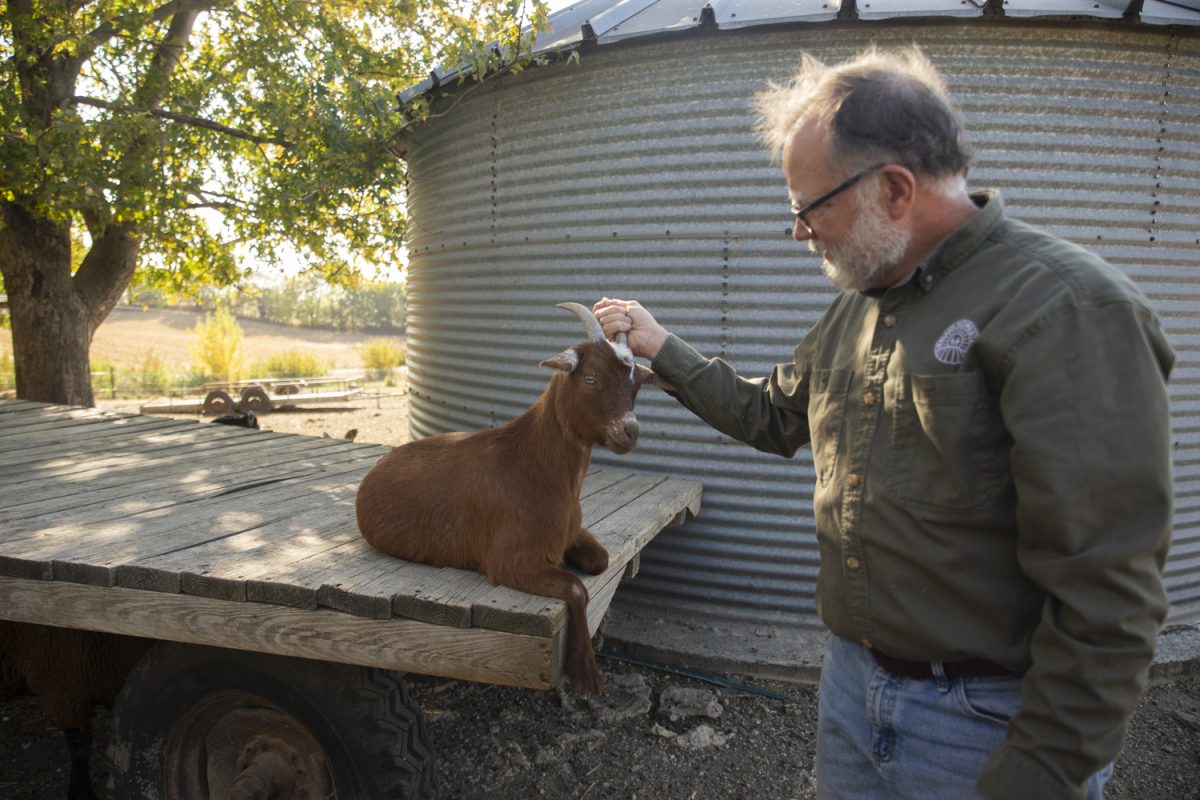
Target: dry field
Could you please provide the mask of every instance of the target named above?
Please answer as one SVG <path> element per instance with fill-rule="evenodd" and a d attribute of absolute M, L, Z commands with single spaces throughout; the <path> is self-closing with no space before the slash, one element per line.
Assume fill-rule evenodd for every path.
<path fill-rule="evenodd" d="M 139 366 L 151 355 L 174 370 L 181 371 L 192 362 L 191 350 L 196 323 L 204 316 L 197 310 L 151 308 L 146 310 L 130 306 L 118 306 L 95 333 L 91 354 L 93 363 L 108 362 L 120 366 Z M 358 347 L 371 337 L 363 334 L 296 328 L 243 319 L 239 322 L 244 332 L 244 351 L 247 364 L 254 363 L 289 350 L 298 349 L 311 353 L 329 363 L 332 369 L 361 369 Z M 0 348 L 11 352 L 10 332 L 4 329 L 0 334 Z"/>

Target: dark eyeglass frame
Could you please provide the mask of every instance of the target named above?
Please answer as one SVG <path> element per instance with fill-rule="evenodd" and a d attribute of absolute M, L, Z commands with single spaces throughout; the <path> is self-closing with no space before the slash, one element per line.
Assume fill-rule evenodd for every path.
<path fill-rule="evenodd" d="M 803 208 L 798 210 L 793 207 L 792 212 L 797 220 L 805 227 L 810 237 L 815 237 L 815 233 L 805 217 L 841 193 L 851 188 L 866 176 L 886 166 L 890 162 L 883 162 L 867 168 L 851 176 Z"/>

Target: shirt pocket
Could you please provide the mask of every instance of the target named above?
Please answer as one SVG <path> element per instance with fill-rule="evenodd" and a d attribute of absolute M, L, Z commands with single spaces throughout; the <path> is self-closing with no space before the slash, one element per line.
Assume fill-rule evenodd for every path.
<path fill-rule="evenodd" d="M 888 479 L 889 490 L 901 504 L 912 509 L 935 512 L 977 512 L 996 507 L 1011 485 L 1009 462 L 1010 440 L 980 373 L 971 372 L 948 375 L 903 374 L 893 411 L 892 443 Z"/>
<path fill-rule="evenodd" d="M 815 471 L 820 485 L 826 485 L 833 476 L 841 441 L 844 435 L 844 423 L 847 398 L 852 372 L 846 369 L 824 369 L 813 371 L 810 383 L 808 414 Z"/>

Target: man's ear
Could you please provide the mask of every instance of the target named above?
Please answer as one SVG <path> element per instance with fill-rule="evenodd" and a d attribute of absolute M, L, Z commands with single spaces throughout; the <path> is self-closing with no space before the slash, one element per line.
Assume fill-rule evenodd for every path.
<path fill-rule="evenodd" d="M 669 393 L 677 392 L 674 386 L 645 365 L 637 364 L 636 367 L 637 376 L 640 383 L 653 385 Z"/>
<path fill-rule="evenodd" d="M 540 362 L 539 366 L 545 367 L 569 373 L 574 371 L 578 365 L 579 361 L 579 355 L 572 347 L 558 354 Z"/>
<path fill-rule="evenodd" d="M 916 178 L 911 171 L 901 165 L 895 164 L 888 164 L 881 170 L 882 186 L 888 215 L 894 220 L 902 218 L 908 211 L 915 200 L 917 185 Z"/>

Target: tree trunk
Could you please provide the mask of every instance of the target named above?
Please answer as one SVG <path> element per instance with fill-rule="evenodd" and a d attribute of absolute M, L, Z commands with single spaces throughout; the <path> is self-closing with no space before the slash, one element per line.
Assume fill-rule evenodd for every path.
<path fill-rule="evenodd" d="M 9 204 L 5 204 L 0 239 L 0 269 L 3 273 L 11 317 L 17 396 L 29 400 L 87 406 L 94 404 L 90 378 L 89 348 L 93 329 L 89 307 L 75 289 L 71 275 L 69 226 L 40 220 Z"/>

